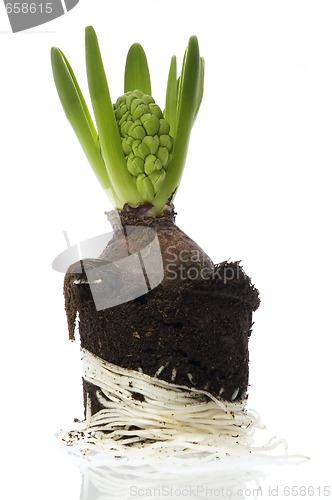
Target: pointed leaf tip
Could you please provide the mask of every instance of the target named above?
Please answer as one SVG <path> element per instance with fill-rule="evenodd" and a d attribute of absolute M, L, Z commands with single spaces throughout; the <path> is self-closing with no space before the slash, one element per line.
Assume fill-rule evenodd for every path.
<path fill-rule="evenodd" d="M 147 59 L 145 52 L 142 46 L 138 43 L 134 43 L 130 48 L 127 55 L 126 61 L 124 81 L 124 93 L 131 91 L 139 90 L 145 94 L 150 95 L 152 94 L 151 87 L 150 73 L 149 71 Z"/>

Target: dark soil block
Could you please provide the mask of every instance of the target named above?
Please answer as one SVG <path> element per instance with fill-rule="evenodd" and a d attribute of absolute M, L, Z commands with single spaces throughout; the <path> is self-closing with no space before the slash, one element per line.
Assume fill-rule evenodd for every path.
<path fill-rule="evenodd" d="M 99 259 L 87 259 L 71 266 L 66 274 L 64 289 L 70 336 L 73 340 L 78 312 L 81 347 L 109 362 L 128 369 L 141 370 L 146 374 L 176 384 L 206 390 L 215 396 L 227 400 L 242 400 L 247 394 L 249 366 L 248 343 L 252 326 L 252 314 L 259 306 L 259 294 L 238 262 L 214 265 L 207 255 L 186 235 L 174 223 L 173 214 L 157 218 L 139 218 L 122 214 L 121 220 L 124 228 L 116 228 L 113 238 Z M 123 266 L 119 278 L 119 266 L 127 256 L 144 255 L 139 261 L 143 266 L 143 273 L 150 289 L 141 295 L 135 272 L 129 272 L 124 277 Z M 149 286 L 158 273 L 153 264 L 159 260 L 155 257 L 151 237 L 157 235 L 163 267 L 163 275 L 158 286 Z M 115 290 L 132 299 L 111 307 L 99 305 L 110 290 Z M 84 389 L 89 392 L 93 414 L 100 409 L 93 386 L 85 382 Z M 145 228 L 153 228 L 154 233 L 145 232 Z M 149 259 L 149 269 L 145 265 L 148 261 L 146 255 Z"/>

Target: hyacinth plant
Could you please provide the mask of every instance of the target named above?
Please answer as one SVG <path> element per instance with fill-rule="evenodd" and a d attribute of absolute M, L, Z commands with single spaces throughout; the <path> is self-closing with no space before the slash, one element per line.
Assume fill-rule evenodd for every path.
<path fill-rule="evenodd" d="M 124 79 L 124 94 L 113 103 L 111 98 L 97 37 L 93 28 L 88 26 L 85 33 L 86 67 L 88 85 L 94 116 L 93 120 L 71 65 L 61 50 L 55 47 L 51 48 L 51 60 L 55 84 L 65 113 L 74 130 L 96 176 L 116 209 L 121 211 L 125 205 L 134 208 L 147 206 L 151 215 L 161 214 L 166 205 L 172 201 L 180 182 L 185 163 L 191 131 L 203 97 L 204 61 L 199 52 L 198 40 L 195 36 L 191 37 L 184 55 L 181 73 L 177 77 L 177 63 L 175 55 L 171 59 L 167 84 L 165 105 L 163 111 L 153 100 L 148 62 L 142 46 L 136 43 L 130 47 L 126 61 Z"/>
<path fill-rule="evenodd" d="M 198 408 L 196 418 L 206 407 L 208 390 L 212 400 L 239 401 L 245 396 L 248 380 L 248 344 L 252 323 L 251 312 L 258 307 L 258 295 L 236 262 L 215 265 L 203 249 L 175 224 L 173 201 L 184 168 L 191 132 L 203 96 L 204 62 L 200 56 L 197 37 L 190 37 L 184 56 L 181 71 L 178 77 L 176 58 L 172 57 L 167 81 L 164 111 L 153 99 L 147 58 L 142 47 L 136 43 L 130 47 L 125 65 L 124 94 L 112 102 L 96 35 L 92 27 L 86 27 L 86 70 L 94 117 L 90 113 L 72 68 L 61 50 L 53 48 L 51 52 L 54 77 L 59 96 L 66 114 L 102 187 L 110 197 L 116 210 L 106 213 L 113 228 L 112 237 L 97 258 L 85 258 L 70 265 L 64 279 L 64 297 L 70 340 L 79 332 L 84 366 L 83 379 L 84 401 L 88 439 L 84 441 L 84 448 L 105 430 L 102 440 L 103 450 L 116 450 L 120 440 L 130 447 L 138 444 L 157 445 L 159 435 L 162 448 L 169 437 L 172 456 L 179 446 L 188 450 L 191 445 L 190 434 L 194 437 L 193 449 L 197 454 L 197 429 L 202 429 L 202 421 L 197 417 L 198 426 L 192 433 L 187 420 L 181 428 L 184 400 L 180 391 L 189 389 L 198 398 L 192 403 Z M 207 427 L 213 427 L 198 440 L 206 445 L 209 432 L 214 446 L 216 435 L 221 435 L 210 417 Z M 156 390 L 158 378 L 173 386 L 162 386 L 165 402 Z M 180 424 L 165 432 L 167 415 Z M 133 380 L 144 375 L 150 377 L 135 386 Z M 172 404 L 172 393 L 179 403 L 178 408 Z M 104 378 L 106 372 L 111 374 L 111 384 Z M 139 423 L 133 426 L 131 420 L 138 415 Z M 117 375 L 128 369 L 128 378 Z M 189 436 L 188 445 L 183 446 L 185 436 Z M 233 434 L 228 425 L 226 435 Z M 167 390 L 175 385 L 173 393 Z M 151 410 L 156 418 L 150 419 Z M 112 371 L 117 365 L 121 370 Z"/>

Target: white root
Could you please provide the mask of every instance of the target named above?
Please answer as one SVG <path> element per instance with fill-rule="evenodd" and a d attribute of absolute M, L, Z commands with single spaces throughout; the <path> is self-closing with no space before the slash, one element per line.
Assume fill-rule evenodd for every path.
<path fill-rule="evenodd" d="M 253 428 L 258 425 L 258 416 L 246 410 L 245 402 L 228 402 L 215 397 L 207 391 L 169 383 L 138 371 L 125 369 L 107 362 L 85 350 L 82 350 L 83 376 L 86 381 L 91 383 L 96 387 L 98 400 L 104 408 L 92 415 L 88 410 L 79 437 L 85 436 L 84 443 L 86 448 L 98 451 L 143 448 L 151 454 L 171 454 L 175 453 L 186 454 L 201 452 L 222 454 L 240 449 L 248 451 L 252 443 Z M 137 394 L 143 396 L 137 399 Z M 160 367 L 157 373 L 162 371 Z"/>
<path fill-rule="evenodd" d="M 233 393 L 231 397 L 231 400 L 234 401 L 238 395 L 239 393 L 239 388 L 237 388 Z"/>
<path fill-rule="evenodd" d="M 252 460 L 263 463 L 272 460 L 284 460 L 287 456 L 284 450 L 281 456 L 269 455 L 271 451 L 285 445 L 282 441 L 275 438 L 260 445 L 257 444 L 256 431 L 264 428 L 257 413 L 246 408 L 246 400 L 238 401 L 227 401 L 217 398 L 207 391 L 169 383 L 138 371 L 125 369 L 107 362 L 85 350 L 82 350 L 83 378 L 96 387 L 96 395 L 103 409 L 92 415 L 89 398 L 87 402 L 86 420 L 77 424 L 74 429 L 58 435 L 72 449 L 74 454 L 104 457 L 106 463 L 112 457 L 125 459 L 152 460 L 152 462 L 188 459 L 209 463 L 215 459 L 234 460 Z M 294 457 L 301 462 L 304 457 Z"/>

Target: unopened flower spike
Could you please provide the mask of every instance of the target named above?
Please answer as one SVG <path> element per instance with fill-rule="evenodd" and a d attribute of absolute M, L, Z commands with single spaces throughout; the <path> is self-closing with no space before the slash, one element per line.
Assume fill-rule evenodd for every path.
<path fill-rule="evenodd" d="M 184 57 L 180 77 L 177 76 L 176 57 L 172 56 L 168 79 L 164 112 L 153 98 L 148 64 L 144 49 L 137 43 L 133 44 L 128 51 L 124 77 L 124 94 L 117 99 L 113 106 L 96 34 L 91 26 L 86 28 L 85 40 L 86 52 L 86 68 L 89 90 L 94 116 L 93 120 L 74 73 L 67 59 L 60 49 L 52 47 L 51 56 L 54 79 L 63 108 L 99 181 L 111 199 L 115 207 L 120 210 L 126 205 L 133 207 L 149 204 L 152 213 L 161 213 L 168 202 L 173 199 L 184 168 L 191 130 L 199 108 L 203 93 L 204 67 L 203 60 L 200 56 L 197 38 L 194 36 L 190 38 Z"/>

